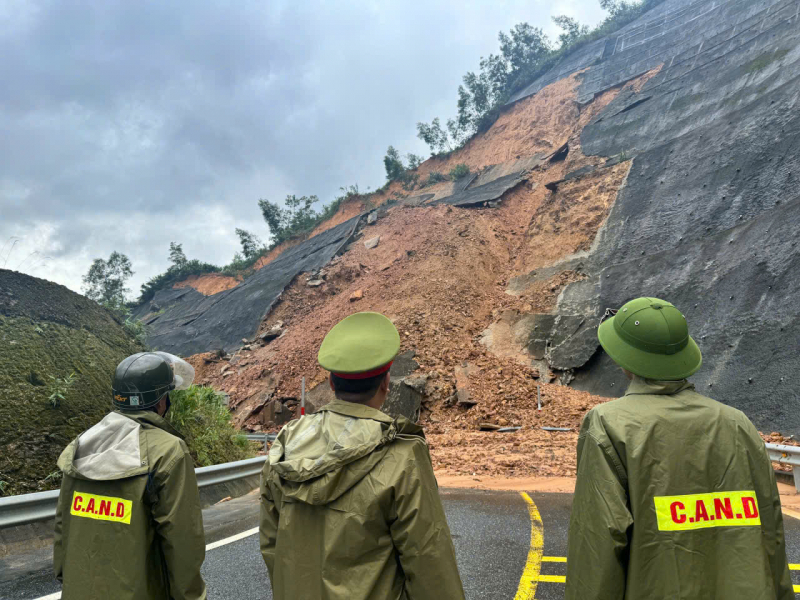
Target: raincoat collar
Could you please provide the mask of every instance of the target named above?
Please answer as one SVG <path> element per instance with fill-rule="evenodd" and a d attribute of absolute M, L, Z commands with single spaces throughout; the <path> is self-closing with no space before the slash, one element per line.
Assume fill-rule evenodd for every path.
<path fill-rule="evenodd" d="M 337 398 L 321 408 L 320 411 L 330 411 L 342 415 L 362 419 L 370 419 L 389 424 L 395 420 L 380 411 L 371 407 L 361 404 L 344 401 Z"/>
<path fill-rule="evenodd" d="M 636 376 L 631 382 L 624 396 L 635 395 L 673 395 L 686 390 L 693 390 L 694 386 L 685 379 L 677 381 L 659 381 L 641 378 Z"/>
<path fill-rule="evenodd" d="M 184 439 L 183 435 L 178 432 L 166 419 L 151 411 L 115 411 L 120 414 L 135 421 L 141 425 L 154 427 L 163 430 L 180 439 Z"/>

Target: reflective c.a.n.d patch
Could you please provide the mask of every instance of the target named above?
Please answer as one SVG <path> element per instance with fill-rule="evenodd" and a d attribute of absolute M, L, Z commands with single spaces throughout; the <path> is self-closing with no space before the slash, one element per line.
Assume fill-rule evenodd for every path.
<path fill-rule="evenodd" d="M 715 527 L 748 526 L 761 526 L 756 493 L 752 491 L 732 491 L 672 496 L 654 496 L 655 507 L 659 531 L 673 531 L 690 530 Z"/>
<path fill-rule="evenodd" d="M 132 508 L 132 501 L 120 498 L 95 495 L 77 491 L 74 491 L 70 513 L 71 515 L 99 520 L 130 524 Z"/>

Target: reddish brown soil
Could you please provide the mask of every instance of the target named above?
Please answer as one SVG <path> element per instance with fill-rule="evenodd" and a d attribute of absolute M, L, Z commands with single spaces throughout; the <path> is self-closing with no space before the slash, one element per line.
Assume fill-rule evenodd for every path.
<path fill-rule="evenodd" d="M 570 150 L 566 160 L 538 165 L 530 172 L 528 182 L 505 194 L 498 209 L 465 209 L 446 206 L 394 207 L 324 270 L 325 283 L 318 288 L 307 287 L 307 273 L 296 277 L 262 325 L 262 332 L 282 320 L 287 333 L 266 346 L 239 352 L 236 366 L 223 376 L 221 370 L 227 363 L 208 355 L 192 357 L 198 382 L 212 384 L 230 393 L 237 422 L 259 429 L 261 419 L 248 416 L 269 392 L 281 398 L 299 397 L 301 376 L 310 390 L 328 376 L 316 364 L 316 352 L 326 332 L 342 318 L 355 312 L 373 310 L 388 315 L 401 333 L 401 350 L 416 350 L 419 371 L 429 377 L 421 419 L 429 438 L 435 467 L 441 475 L 475 478 L 505 476 L 562 476 L 574 474 L 577 430 L 585 412 L 604 399 L 552 383 L 551 373 L 539 373 L 511 350 L 494 353 L 480 343 L 481 333 L 505 311 L 546 312 L 553 309 L 560 291 L 581 275 L 567 270 L 534 284 L 515 297 L 505 291 L 511 278 L 590 247 L 629 169 L 629 162 L 602 169 L 549 192 L 543 184 L 562 179 L 566 174 L 586 165 L 601 166 L 605 160 L 582 155 L 579 136 L 582 129 L 620 90 L 608 91 L 581 109 L 575 101 L 577 75 L 556 83 L 511 108 L 491 129 L 445 160 L 431 159 L 418 168 L 422 180 L 433 170 L 445 172 L 462 161 L 474 169 L 543 153 L 551 153 L 569 141 Z M 467 388 L 478 404 L 470 409 L 452 405 L 457 370 L 469 365 Z M 364 210 L 360 200 L 344 203 L 331 224 L 343 221 Z M 479 432 L 480 422 L 523 427 L 516 433 Z M 400 186 L 394 183 L 387 193 L 370 196 L 373 205 L 385 201 Z M 551 433 L 540 430 L 542 424 L 570 428 L 570 433 Z M 367 251 L 362 242 L 379 234 L 378 247 Z M 536 411 L 537 384 L 542 390 L 543 410 Z M 402 193 L 413 196 L 427 190 Z M 358 291 L 362 299 L 351 302 Z"/>
<path fill-rule="evenodd" d="M 312 232 L 309 237 L 311 237 L 328 230 L 352 218 L 357 216 L 372 206 L 365 200 L 366 196 L 358 196 L 346 200 L 342 202 L 337 211 L 331 218 L 319 224 Z"/>
<path fill-rule="evenodd" d="M 199 276 L 195 275 L 189 277 L 183 281 L 177 283 L 172 287 L 177 288 L 192 287 L 204 295 L 212 295 L 234 287 L 241 281 L 241 277 L 237 278 L 226 276 L 216 273 L 210 273 Z"/>

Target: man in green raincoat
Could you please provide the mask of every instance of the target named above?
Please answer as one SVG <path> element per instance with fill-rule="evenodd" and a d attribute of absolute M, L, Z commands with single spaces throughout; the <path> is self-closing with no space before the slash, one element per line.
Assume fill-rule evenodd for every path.
<path fill-rule="evenodd" d="M 786 557 L 781 506 L 773 469 L 758 431 L 742 412 L 698 394 L 686 379 L 701 367 L 701 353 L 689 333 L 685 316 L 670 303 L 654 298 L 638 298 L 628 303 L 601 324 L 597 335 L 603 348 L 632 381 L 624 397 L 593 408 L 584 419 L 578 441 L 578 471 L 569 532 L 566 600 L 795 600 Z"/>
<path fill-rule="evenodd" d="M 185 443 L 164 417 L 169 407 L 169 390 L 187 388 L 194 376 L 194 368 L 177 357 L 163 352 L 146 352 L 127 357 L 116 369 L 113 386 L 113 404 L 116 410 L 75 439 L 63 452 L 58 461 L 63 477 L 55 521 L 54 570 L 62 585 L 62 600 L 205 600 L 206 588 L 199 571 L 204 559 L 205 547 L 201 509 L 193 462 Z"/>
<path fill-rule="evenodd" d="M 464 598 L 452 542 L 422 429 L 401 417 L 394 419 L 379 411 L 389 390 L 389 368 L 400 347 L 398 331 L 386 317 L 377 313 L 357 313 L 341 321 L 326 335 L 318 354 L 319 365 L 331 372 L 330 383 L 337 398 L 318 412 L 285 425 L 272 446 L 262 473 L 260 543 L 276 600 L 447 600 Z"/>

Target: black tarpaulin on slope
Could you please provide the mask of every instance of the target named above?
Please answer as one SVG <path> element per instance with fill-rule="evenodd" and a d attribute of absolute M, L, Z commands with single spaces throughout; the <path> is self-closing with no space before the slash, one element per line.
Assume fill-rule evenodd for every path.
<path fill-rule="evenodd" d="M 149 322 L 147 333 L 148 346 L 183 356 L 220 349 L 230 351 L 242 345 L 242 339 L 249 339 L 255 335 L 262 320 L 272 307 L 288 284 L 301 272 L 308 272 L 325 266 L 352 236 L 361 217 L 356 217 L 286 250 L 275 259 L 236 287 L 211 296 L 205 296 L 192 288 L 159 290 L 151 302 L 138 308 L 133 315 L 141 319 L 151 312 L 151 304 L 156 305 L 165 312 Z"/>
<path fill-rule="evenodd" d="M 525 181 L 526 178 L 524 170 L 504 176 L 500 177 L 488 183 L 472 188 L 467 189 L 436 201 L 436 203 L 442 203 L 455 206 L 466 207 L 476 206 L 486 202 L 497 201 L 508 191 Z"/>
<path fill-rule="evenodd" d="M 584 314 L 594 325 L 606 307 L 616 308 L 631 298 L 647 294 L 669 300 L 685 312 L 704 357 L 704 367 L 692 378 L 699 391 L 743 410 L 761 428 L 800 435 L 800 413 L 794 410 L 800 397 L 800 302 L 800 255 L 797 238 L 800 225 L 800 31 L 798 22 L 800 0 L 718 3 L 717 21 L 693 25 L 694 47 L 664 67 L 639 93 L 622 93 L 581 134 L 584 153 L 611 157 L 623 153 L 633 159 L 631 171 L 584 265 L 590 279 L 567 286 L 557 310 L 562 314 Z M 593 327 L 588 327 L 550 355 L 551 365 L 577 369 L 575 385 L 601 395 L 618 396 L 625 390 L 625 377 L 599 352 Z"/>

